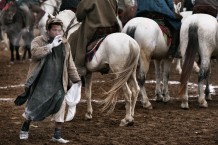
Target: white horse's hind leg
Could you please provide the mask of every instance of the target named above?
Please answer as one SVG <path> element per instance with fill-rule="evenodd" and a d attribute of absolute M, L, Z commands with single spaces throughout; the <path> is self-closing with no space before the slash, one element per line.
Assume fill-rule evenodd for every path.
<path fill-rule="evenodd" d="M 180 75 L 182 72 L 181 63 L 181 59 L 174 59 L 176 62 L 176 69 Z"/>
<path fill-rule="evenodd" d="M 137 82 L 136 77 L 136 70 L 129 79 L 128 83 L 131 88 L 132 94 L 131 109 L 131 115 L 134 116 L 134 112 L 136 103 L 140 89 Z"/>
<path fill-rule="evenodd" d="M 86 76 L 85 92 L 85 94 L 87 101 L 87 111 L 85 115 L 85 119 L 88 120 L 92 119 L 93 108 L 92 107 L 91 100 L 91 96 L 92 82 L 92 74 L 90 71 Z"/>
<path fill-rule="evenodd" d="M 152 109 L 152 106 L 147 96 L 147 94 L 145 88 L 145 81 L 146 75 L 148 71 L 149 67 L 149 62 L 147 66 L 145 66 L 143 62 L 147 60 L 143 60 L 141 56 L 140 59 L 140 60 L 138 64 L 136 73 L 137 79 L 138 84 L 140 88 L 140 90 L 139 94 L 140 100 L 143 106 L 143 108 L 150 109 Z"/>
<path fill-rule="evenodd" d="M 200 69 L 197 63 L 195 62 L 194 61 L 193 67 L 196 73 L 197 71 L 197 74 L 200 70 Z"/>
<path fill-rule="evenodd" d="M 162 92 L 163 98 L 163 102 L 169 102 L 171 98 L 169 94 L 168 83 L 169 79 L 169 75 L 171 67 L 172 60 L 171 59 L 167 59 L 162 62 L 164 62 L 163 66 L 164 64 L 163 79 L 163 87 Z"/>
<path fill-rule="evenodd" d="M 154 60 L 155 68 L 155 75 L 156 81 L 155 96 L 155 100 L 158 101 L 162 102 L 163 100 L 162 92 L 161 87 L 161 83 L 162 77 L 161 73 L 162 75 L 161 70 L 161 61 L 159 60 Z"/>
<path fill-rule="evenodd" d="M 132 99 L 131 101 L 132 95 L 132 93 L 128 85 L 127 86 L 127 82 L 122 88 L 123 88 L 123 92 L 125 97 L 125 101 L 126 105 L 125 106 L 126 110 L 126 114 L 125 118 L 121 120 L 120 126 L 132 125 L 133 124 L 133 120 L 134 120 L 131 114 L 131 109 L 132 111 L 131 105 Z"/>
<path fill-rule="evenodd" d="M 209 69 L 210 65 L 210 60 L 207 58 L 202 59 L 204 58 L 202 58 L 200 70 L 199 75 L 198 81 L 199 79 L 198 85 L 199 95 L 198 100 L 200 107 L 208 107 L 207 100 L 206 102 L 204 91 L 204 83 L 205 79 L 207 81 L 209 76 L 210 68 Z"/>

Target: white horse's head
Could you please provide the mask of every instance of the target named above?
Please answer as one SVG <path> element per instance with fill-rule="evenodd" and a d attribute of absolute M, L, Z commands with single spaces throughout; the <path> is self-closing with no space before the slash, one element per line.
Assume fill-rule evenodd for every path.
<path fill-rule="evenodd" d="M 70 10 L 65 10 L 60 12 L 58 12 L 60 13 L 55 16 L 60 19 L 63 23 L 63 28 L 65 32 L 72 19 L 74 19 L 76 17 L 74 12 Z"/>
<path fill-rule="evenodd" d="M 58 18 L 63 22 L 63 28 L 66 33 L 67 30 L 67 34 L 64 35 L 68 35 L 65 37 L 69 38 L 70 34 L 72 33 L 80 27 L 81 23 L 77 21 L 76 16 L 74 12 L 70 10 L 63 10 L 65 11 L 61 11 L 58 15 L 55 16 Z"/>
<path fill-rule="evenodd" d="M 47 0 L 41 4 L 41 8 L 46 12 L 53 15 L 57 13 L 59 10 L 61 4 L 61 0 Z"/>

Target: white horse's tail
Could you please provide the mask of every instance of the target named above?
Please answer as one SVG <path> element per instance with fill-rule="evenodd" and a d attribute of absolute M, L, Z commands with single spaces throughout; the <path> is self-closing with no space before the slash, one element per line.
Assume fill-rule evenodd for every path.
<path fill-rule="evenodd" d="M 108 110 L 107 112 L 108 114 L 112 113 L 115 107 L 117 100 L 118 91 L 125 85 L 131 76 L 132 74 L 136 72 L 136 69 L 139 57 L 140 49 L 135 49 L 133 44 L 129 40 L 130 51 L 129 55 L 128 60 L 124 66 L 125 69 L 123 71 L 115 73 L 113 73 L 117 75 L 117 76 L 114 80 L 114 84 L 112 88 L 107 92 L 104 94 L 108 96 L 107 97 L 106 99 L 102 101 L 103 106 L 102 111 Z"/>
<path fill-rule="evenodd" d="M 185 54 L 185 58 L 184 63 L 182 67 L 182 73 L 180 79 L 181 84 L 179 90 L 179 95 L 181 95 L 185 93 L 185 86 L 191 74 L 192 69 L 191 69 L 193 66 L 195 58 L 195 56 L 199 48 L 198 31 L 198 26 L 194 24 L 191 24 L 189 28 L 188 35 L 188 41 L 187 48 Z"/>

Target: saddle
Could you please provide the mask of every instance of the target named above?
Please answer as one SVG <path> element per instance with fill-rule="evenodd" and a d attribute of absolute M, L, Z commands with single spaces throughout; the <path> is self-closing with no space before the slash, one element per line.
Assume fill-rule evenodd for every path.
<path fill-rule="evenodd" d="M 217 9 L 210 5 L 205 5 L 207 4 L 203 5 L 197 5 L 193 7 L 193 14 L 200 13 L 208 14 L 214 17 L 218 16 L 217 15 L 217 11 L 218 13 Z"/>

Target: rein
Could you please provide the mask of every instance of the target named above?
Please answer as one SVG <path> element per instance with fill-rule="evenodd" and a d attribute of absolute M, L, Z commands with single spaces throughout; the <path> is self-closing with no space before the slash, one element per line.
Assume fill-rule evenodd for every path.
<path fill-rule="evenodd" d="M 70 22 L 68 26 L 67 27 L 66 31 L 65 31 L 63 36 L 66 37 L 67 37 L 69 30 L 79 24 L 79 22 L 73 25 L 72 25 L 74 21 L 76 18 L 75 16 Z"/>

